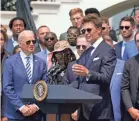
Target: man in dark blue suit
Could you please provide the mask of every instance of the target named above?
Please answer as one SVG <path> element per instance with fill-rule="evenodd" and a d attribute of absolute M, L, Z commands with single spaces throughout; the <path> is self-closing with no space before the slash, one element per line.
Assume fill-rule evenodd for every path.
<path fill-rule="evenodd" d="M 72 71 L 79 77 L 77 79 L 79 83 L 79 89 L 101 96 L 102 96 L 102 101 L 96 104 L 85 104 L 82 106 L 82 110 L 80 111 L 79 120 L 80 121 L 110 121 L 110 119 L 113 119 L 112 107 L 111 102 L 110 90 L 109 89 L 111 79 L 114 69 L 116 62 L 116 57 L 115 50 L 105 42 L 102 38 L 101 34 L 102 28 L 102 24 L 100 18 L 98 18 L 91 16 L 86 16 L 84 19 L 83 30 L 82 28 L 82 33 L 85 34 L 87 41 L 91 43 L 93 45 L 90 47 L 83 53 L 78 61 L 78 64 L 74 64 L 72 67 Z"/>
<path fill-rule="evenodd" d="M 128 16 L 124 17 L 123 17 L 120 22 L 120 26 L 119 26 L 123 40 L 124 41 L 122 41 L 115 45 L 116 54 L 119 59 L 124 60 L 125 60 L 125 61 L 134 56 L 138 53 L 137 50 L 134 40 L 134 33 L 135 23 L 133 18 Z"/>
<path fill-rule="evenodd" d="M 46 73 L 47 71 L 45 61 L 42 60 L 36 56 L 32 54 L 35 48 L 35 43 L 36 43 L 33 32 L 29 30 L 26 30 L 20 33 L 18 38 L 20 47 L 21 47 L 21 52 L 12 56 L 5 61 L 3 79 L 3 90 L 6 96 L 5 109 L 4 114 L 8 119 L 8 121 L 40 121 L 42 115 L 40 111 L 39 112 L 39 107 L 34 103 L 36 102 L 30 102 L 30 104 L 24 104 L 24 103 L 21 99 L 22 90 L 25 83 L 26 84 L 35 84 L 38 80 L 42 80 L 47 81 L 47 77 Z"/>

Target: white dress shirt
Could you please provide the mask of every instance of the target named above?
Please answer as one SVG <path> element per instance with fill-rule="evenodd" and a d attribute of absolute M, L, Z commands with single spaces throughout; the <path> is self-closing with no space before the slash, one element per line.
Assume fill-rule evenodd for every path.
<path fill-rule="evenodd" d="M 95 48 L 91 51 L 91 55 L 89 56 L 91 56 L 99 45 L 103 40 L 103 38 L 101 36 L 98 40 L 97 39 L 93 45 L 90 45 L 94 47 Z M 86 81 L 88 81 L 90 77 L 89 76 L 88 74 L 86 77 Z"/>
<path fill-rule="evenodd" d="M 14 47 L 18 45 L 20 44 L 16 41 L 15 41 L 13 37 L 12 36 L 12 42 Z"/>
<path fill-rule="evenodd" d="M 98 40 L 97 39 L 93 45 L 91 45 L 95 48 L 91 51 L 91 56 L 93 54 L 96 49 L 103 40 L 103 38 L 101 36 Z"/>
<path fill-rule="evenodd" d="M 123 56 L 125 48 L 126 41 L 123 40 L 121 53 L 121 57 L 123 58 Z"/>
<path fill-rule="evenodd" d="M 29 56 L 28 56 L 24 53 L 23 52 L 22 50 L 20 53 L 21 58 L 25 68 L 26 68 L 26 66 L 27 58 L 25 57 L 29 57 L 30 57 L 29 62 L 30 60 L 31 71 L 31 75 L 33 75 L 33 55 L 32 54 Z"/>

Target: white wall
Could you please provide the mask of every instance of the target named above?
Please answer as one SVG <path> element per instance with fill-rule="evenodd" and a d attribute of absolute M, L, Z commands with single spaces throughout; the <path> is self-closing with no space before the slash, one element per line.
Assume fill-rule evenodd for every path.
<path fill-rule="evenodd" d="M 66 31 L 71 24 L 69 18 L 69 13 L 70 9 L 77 7 L 79 7 L 83 9 L 83 11 L 87 8 L 91 7 L 95 7 L 100 11 L 104 9 L 120 2 L 124 1 L 126 0 L 82 0 L 78 3 L 61 3 L 61 4 L 57 13 L 58 14 L 39 14 L 38 20 L 36 21 L 35 21 L 37 28 L 41 25 L 46 25 L 50 27 L 51 31 L 55 32 L 58 36 L 58 38 L 60 34 Z"/>
<path fill-rule="evenodd" d="M 56 33 L 59 38 L 59 35 L 67 30 L 71 24 L 70 22 L 69 15 L 69 11 L 73 8 L 78 7 L 82 8 L 83 12 L 86 8 L 94 7 L 98 9 L 100 11 L 111 6 L 124 1 L 126 0 L 57 0 L 55 1 L 60 1 L 55 3 L 56 2 L 51 3 L 45 2 L 42 1 L 42 2 L 37 1 L 37 3 L 34 2 L 34 5 L 38 7 L 34 7 L 32 3 L 33 11 L 33 17 L 37 28 L 42 25 L 47 25 L 51 30 L 52 31 Z M 2 10 L 1 14 L 1 18 L 0 23 L 8 26 L 10 19 L 16 16 L 16 13 L 14 12 L 3 12 Z M 54 6 L 50 5 L 53 4 L 54 4 Z M 64 2 L 60 2 L 61 1 L 65 1 Z M 10 30 L 8 33 L 10 34 Z M 56 3 L 56 7 L 55 5 Z M 70 2 L 67 2 L 68 1 Z"/>

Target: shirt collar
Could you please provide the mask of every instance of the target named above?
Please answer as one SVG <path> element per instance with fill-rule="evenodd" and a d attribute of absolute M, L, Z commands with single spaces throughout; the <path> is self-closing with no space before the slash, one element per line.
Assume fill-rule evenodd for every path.
<path fill-rule="evenodd" d="M 33 59 L 33 54 L 32 54 L 28 56 L 21 50 L 20 52 L 20 56 L 24 59 L 26 59 L 26 57 L 31 57 L 29 58 Z"/>
<path fill-rule="evenodd" d="M 97 48 L 99 45 L 103 40 L 103 38 L 101 36 L 99 39 L 95 41 L 95 42 L 92 46 L 95 48 Z"/>

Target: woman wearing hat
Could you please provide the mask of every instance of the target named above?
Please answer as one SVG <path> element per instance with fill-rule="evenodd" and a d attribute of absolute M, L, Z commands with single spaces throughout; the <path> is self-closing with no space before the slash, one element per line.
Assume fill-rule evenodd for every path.
<path fill-rule="evenodd" d="M 53 66 L 49 69 L 48 74 L 48 78 L 49 82 L 47 83 L 52 84 L 67 84 L 67 83 L 63 78 L 65 71 L 69 63 L 76 60 L 75 54 L 74 54 L 70 48 L 70 47 L 69 43 L 65 40 L 61 40 L 63 41 L 59 41 L 55 44 L 53 53 L 52 58 L 52 62 Z"/>

